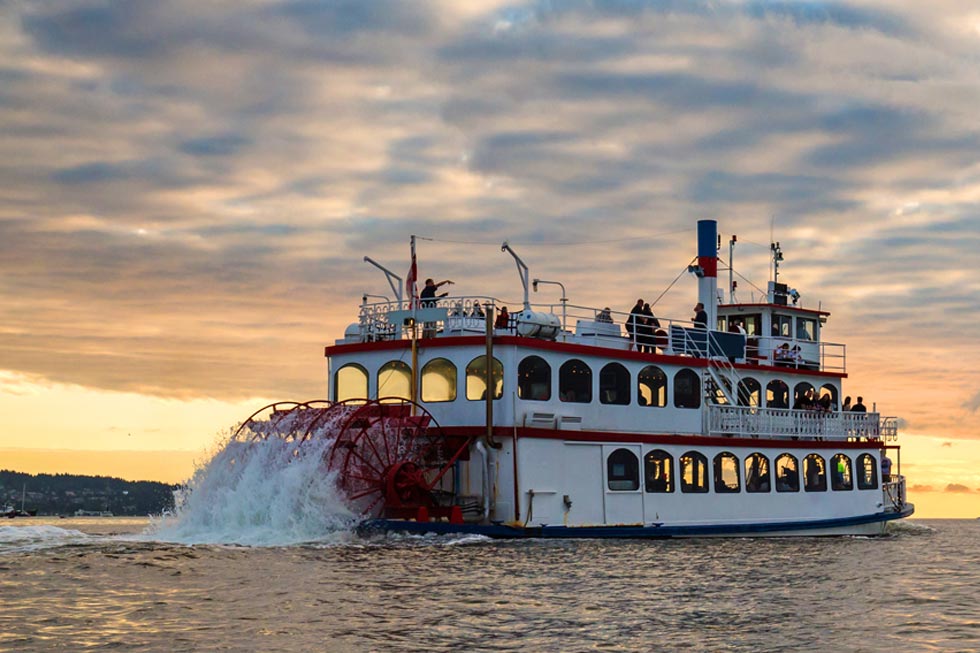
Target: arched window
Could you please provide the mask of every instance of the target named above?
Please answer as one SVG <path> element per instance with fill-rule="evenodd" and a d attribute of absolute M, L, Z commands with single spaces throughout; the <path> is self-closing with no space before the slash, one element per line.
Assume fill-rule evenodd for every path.
<path fill-rule="evenodd" d="M 831 486 L 833 490 L 840 491 L 849 491 L 853 489 L 853 482 L 851 460 L 848 456 L 839 453 L 833 456 L 831 460 Z"/>
<path fill-rule="evenodd" d="M 742 406 L 759 407 L 761 404 L 761 386 L 758 381 L 750 377 L 746 377 L 738 382 L 738 404 Z"/>
<path fill-rule="evenodd" d="M 604 404 L 629 405 L 630 401 L 630 375 L 626 367 L 618 363 L 609 363 L 600 370 L 599 387 L 600 402 Z"/>
<path fill-rule="evenodd" d="M 466 396 L 468 400 L 486 400 L 486 356 L 482 355 L 473 359 L 466 367 Z M 493 400 L 499 399 L 502 395 L 503 387 L 503 367 L 500 361 L 494 357 L 492 364 L 491 379 L 494 389 Z"/>
<path fill-rule="evenodd" d="M 644 459 L 645 486 L 646 492 L 657 493 L 673 493 L 672 456 L 665 451 L 657 449 L 647 453 Z"/>
<path fill-rule="evenodd" d="M 678 408 L 700 408 L 700 381 L 698 375 L 693 370 L 685 368 L 678 371 L 674 378 L 674 406 Z"/>
<path fill-rule="evenodd" d="M 667 384 L 667 377 L 663 370 L 656 366 L 652 365 L 648 365 L 640 371 L 637 378 L 638 400 L 638 404 L 653 407 L 662 407 L 666 406 Z"/>
<path fill-rule="evenodd" d="M 412 399 L 411 386 L 411 369 L 409 365 L 401 361 L 394 360 L 384 364 L 378 371 L 378 397 L 383 400 L 396 401 L 403 399 L 408 400 Z"/>
<path fill-rule="evenodd" d="M 775 469 L 776 477 L 775 484 L 777 492 L 798 492 L 800 488 L 800 482 L 798 461 L 796 457 L 787 453 L 778 456 L 775 460 Z"/>
<path fill-rule="evenodd" d="M 571 359 L 563 364 L 559 369 L 559 399 L 564 402 L 587 403 L 592 402 L 592 372 L 588 365 L 577 359 Z"/>
<path fill-rule="evenodd" d="M 701 453 L 694 451 L 690 451 L 681 456 L 680 461 L 680 469 L 681 491 L 684 493 L 705 493 L 708 491 L 707 468 L 707 458 Z"/>
<path fill-rule="evenodd" d="M 808 454 L 804 460 L 804 488 L 806 492 L 819 491 L 827 491 L 827 486 L 825 462 L 823 458 L 816 454 Z"/>
<path fill-rule="evenodd" d="M 768 457 L 760 453 L 752 453 L 745 460 L 745 476 L 746 492 L 760 492 L 768 493 L 771 489 L 770 470 Z"/>
<path fill-rule="evenodd" d="M 727 452 L 723 452 L 716 455 L 714 459 L 714 491 L 717 493 L 736 493 L 740 491 L 739 472 L 739 463 L 738 459 L 734 454 Z"/>
<path fill-rule="evenodd" d="M 820 388 L 819 395 L 820 400 L 825 396 L 829 396 L 830 398 L 831 409 L 836 411 L 839 406 L 838 396 L 839 397 L 837 388 L 832 384 L 825 384 Z"/>
<path fill-rule="evenodd" d="M 334 401 L 340 401 L 361 399 L 366 400 L 368 396 L 368 374 L 365 368 L 357 364 L 351 363 L 339 368 L 334 375 Z"/>
<path fill-rule="evenodd" d="M 815 399 L 814 392 L 814 388 L 809 382 L 799 382 L 794 388 L 794 396 L 793 409 L 799 409 L 804 407 L 809 408 L 812 408 L 812 403 Z"/>
<path fill-rule="evenodd" d="M 771 408 L 784 409 L 789 408 L 788 398 L 789 390 L 787 384 L 780 380 L 776 379 L 769 382 L 766 389 L 766 407 Z"/>
<path fill-rule="evenodd" d="M 639 489 L 639 466 L 637 457 L 633 452 L 627 449 L 622 448 L 612 451 L 607 460 L 607 481 L 608 489 L 614 491 L 632 491 Z"/>
<path fill-rule="evenodd" d="M 452 362 L 444 358 L 437 358 L 430 361 L 423 366 L 421 373 L 421 398 L 424 403 L 455 401 L 457 393 L 457 368 Z"/>
<path fill-rule="evenodd" d="M 877 466 L 874 457 L 869 454 L 862 454 L 857 458 L 858 490 L 873 490 L 878 488 L 878 481 Z"/>
<path fill-rule="evenodd" d="M 548 401 L 551 397 L 551 369 L 549 364 L 540 357 L 531 355 L 519 362 L 518 373 L 518 395 L 520 399 L 529 400 Z"/>

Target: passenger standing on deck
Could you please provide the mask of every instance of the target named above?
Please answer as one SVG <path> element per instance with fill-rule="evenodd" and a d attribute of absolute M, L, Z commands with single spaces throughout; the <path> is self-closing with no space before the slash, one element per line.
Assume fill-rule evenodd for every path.
<path fill-rule="evenodd" d="M 496 318 L 494 327 L 497 329 L 505 329 L 509 327 L 509 315 L 508 310 L 506 306 L 501 308 L 501 309 Z"/>
<path fill-rule="evenodd" d="M 451 286 L 454 282 L 450 280 L 444 280 L 436 284 L 432 278 L 428 278 L 425 282 L 425 286 L 419 294 L 420 302 L 422 307 L 431 307 L 435 306 L 436 291 L 440 287 L 447 284 Z M 450 293 L 446 292 L 437 296 L 441 297 L 446 297 Z"/>
<path fill-rule="evenodd" d="M 694 323 L 695 328 L 708 329 L 708 316 L 703 304 L 699 302 L 695 305 L 694 310 L 695 314 L 691 321 Z"/>
<path fill-rule="evenodd" d="M 637 340 L 639 327 L 643 320 L 643 310 L 644 300 L 640 298 L 631 310 L 626 322 L 626 329 L 630 337 L 631 347 Z"/>
<path fill-rule="evenodd" d="M 886 483 L 891 481 L 891 470 L 892 462 L 883 451 L 881 461 L 882 481 Z"/>
<path fill-rule="evenodd" d="M 858 395 L 856 403 L 849 409 L 853 412 L 859 412 L 866 413 L 867 409 L 863 402 L 863 397 L 859 396 Z"/>
<path fill-rule="evenodd" d="M 841 410 L 844 412 L 850 411 L 852 407 L 851 404 L 851 397 L 847 396 L 844 401 Z"/>
<path fill-rule="evenodd" d="M 640 350 L 649 353 L 655 353 L 655 342 L 654 335 L 655 329 L 660 327 L 659 321 L 654 315 L 651 307 L 649 303 L 645 303 L 642 310 L 643 316 L 643 321 L 640 332 L 637 337 L 641 344 Z"/>

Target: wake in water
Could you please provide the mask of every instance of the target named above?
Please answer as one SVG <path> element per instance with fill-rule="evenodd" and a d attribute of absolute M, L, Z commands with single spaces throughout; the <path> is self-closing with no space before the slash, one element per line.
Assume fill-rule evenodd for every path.
<path fill-rule="evenodd" d="M 328 471 L 324 462 L 336 434 L 335 423 L 320 424 L 311 435 L 306 429 L 309 421 L 271 420 L 263 422 L 249 422 L 244 430 L 239 429 L 209 461 L 199 467 L 178 497 L 175 512 L 160 518 L 145 534 L 157 540 L 189 544 L 232 544 L 254 546 L 285 546 L 308 542 L 337 543 L 348 541 L 358 517 L 349 508 L 337 489 L 335 474 Z"/>

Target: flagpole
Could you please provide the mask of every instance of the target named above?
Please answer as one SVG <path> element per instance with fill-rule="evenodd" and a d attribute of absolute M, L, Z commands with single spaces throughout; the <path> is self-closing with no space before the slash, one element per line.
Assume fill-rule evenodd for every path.
<path fill-rule="evenodd" d="M 417 281 L 416 238 L 414 234 L 410 238 L 411 260 L 409 278 L 406 289 L 411 305 L 412 314 L 411 323 L 411 354 L 412 358 L 411 371 L 411 395 L 412 405 L 411 409 L 413 416 L 418 398 L 418 369 L 417 317 L 416 311 L 418 306 L 416 289 Z"/>

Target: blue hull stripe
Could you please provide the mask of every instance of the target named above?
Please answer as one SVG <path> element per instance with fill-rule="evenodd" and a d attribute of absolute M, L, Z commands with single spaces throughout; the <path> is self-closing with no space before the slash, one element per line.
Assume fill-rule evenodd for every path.
<path fill-rule="evenodd" d="M 852 517 L 805 521 L 679 526 L 647 525 L 591 526 L 574 527 L 558 526 L 536 526 L 518 527 L 499 524 L 451 524 L 447 522 L 421 522 L 386 519 L 372 519 L 361 523 L 358 527 L 359 534 L 370 534 L 382 532 L 396 532 L 416 534 L 471 534 L 503 539 L 520 538 L 652 538 L 691 537 L 713 535 L 738 535 L 830 529 L 890 521 L 907 517 L 914 512 L 910 506 L 901 512 L 884 512 Z"/>

